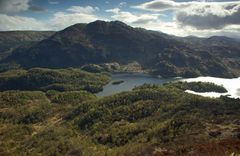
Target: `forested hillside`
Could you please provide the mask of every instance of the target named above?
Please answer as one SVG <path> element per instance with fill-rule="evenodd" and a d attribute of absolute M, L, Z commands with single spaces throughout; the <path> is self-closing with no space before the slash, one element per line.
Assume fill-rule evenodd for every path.
<path fill-rule="evenodd" d="M 96 21 L 88 24 L 76 24 L 56 33 L 32 46 L 17 49 L 8 57 L 1 62 L 4 63 L 10 63 L 14 62 L 25 68 L 39 67 L 54 68 L 77 67 L 87 64 L 98 64 L 116 62 L 124 65 L 135 61 L 139 63 L 144 69 L 150 73 L 164 77 L 173 77 L 177 76 L 188 77 L 193 77 L 201 75 L 204 75 L 220 77 L 234 77 L 239 76 L 239 71 L 240 67 L 239 60 L 240 54 L 239 41 L 233 39 L 221 37 L 214 37 L 202 39 L 200 38 L 181 38 L 167 35 L 159 32 L 151 31 L 139 28 L 134 28 L 118 21 L 109 22 L 101 21 Z"/>
<path fill-rule="evenodd" d="M 156 155 L 190 155 L 215 155 L 222 156 L 229 155 L 240 152 L 240 124 L 239 99 L 234 99 L 223 97 L 216 99 L 207 98 L 189 94 L 171 84 L 167 84 L 163 86 L 151 85 L 140 86 L 129 92 L 125 92 L 107 97 L 99 98 L 89 92 L 83 91 L 70 91 L 60 92 L 51 90 L 46 92 L 36 91 L 5 91 L 0 93 L 0 155 L 23 155 L 27 154 L 32 155 L 100 155 Z"/>

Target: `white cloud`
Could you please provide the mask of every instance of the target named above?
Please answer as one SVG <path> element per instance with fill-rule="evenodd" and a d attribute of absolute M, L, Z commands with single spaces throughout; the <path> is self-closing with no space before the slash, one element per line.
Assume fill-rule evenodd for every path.
<path fill-rule="evenodd" d="M 132 12 L 124 11 L 119 8 L 115 8 L 111 9 L 105 11 L 112 14 L 111 17 L 111 20 L 118 20 L 122 21 L 134 27 L 140 27 L 152 30 L 161 31 L 169 34 L 181 36 L 193 35 L 200 36 L 222 35 L 233 36 L 240 36 L 240 26 L 237 22 L 230 24 L 228 20 L 224 27 L 212 29 L 214 25 L 211 22 L 211 17 L 206 24 L 206 17 L 210 17 L 209 14 L 215 15 L 213 21 L 224 19 L 235 14 L 235 18 L 234 21 L 239 21 L 239 16 L 237 16 L 239 11 L 238 5 L 226 8 L 226 11 L 222 10 L 222 6 L 218 5 L 211 5 L 211 6 L 203 8 L 196 6 L 190 6 L 180 10 L 175 9 L 175 15 L 173 19 L 167 22 L 162 20 L 161 17 L 163 16 L 160 12 L 156 11 L 150 12 Z M 96 20 L 110 20 L 110 19 L 106 19 L 97 15 L 99 8 L 91 6 L 73 6 L 63 11 L 59 12 L 55 12 L 49 20 L 45 21 L 41 21 L 33 18 L 18 16 L 12 16 L 4 14 L 0 14 L 0 30 L 4 31 L 9 30 L 60 30 L 77 23 L 87 23 L 92 22 Z M 196 24 L 191 24 L 190 21 L 194 21 L 194 17 L 202 22 Z M 200 26 L 205 28 L 207 23 L 208 24 L 206 29 L 201 29 Z M 181 13 L 187 13 L 181 18 Z M 222 26 L 224 24 L 217 24 L 217 26 L 220 25 Z M 204 20 L 200 20 L 201 16 Z"/>
<path fill-rule="evenodd" d="M 216 36 L 224 36 L 235 37 L 239 38 L 240 36 L 239 31 L 240 33 L 240 26 L 238 25 L 230 25 L 228 26 L 223 29 L 216 29 L 206 30 L 208 29 L 204 30 L 197 29 L 194 27 L 188 26 L 184 27 L 179 27 L 180 31 L 181 29 L 182 28 L 183 34 L 180 36 L 187 36 L 192 35 L 201 37 Z"/>
<path fill-rule="evenodd" d="M 96 20 L 103 20 L 103 18 L 99 17 L 94 13 L 100 9 L 97 7 L 88 6 L 84 7 L 80 6 L 72 6 L 65 11 L 63 12 L 58 12 L 54 13 L 54 17 L 53 18 L 49 20 L 48 25 L 51 29 L 56 30 L 64 29 L 65 28 L 71 25 L 78 23 L 87 23 L 92 22 Z"/>
<path fill-rule="evenodd" d="M 178 26 L 175 22 L 163 22 L 161 19 L 162 14 L 156 13 L 158 14 L 144 13 L 133 13 L 124 11 L 120 11 L 122 10 L 118 8 L 115 8 L 111 9 L 105 11 L 108 12 L 113 13 L 112 17 L 111 15 L 112 20 L 119 20 L 124 22 L 134 27 L 139 27 L 151 30 L 154 30 L 163 32 L 174 35 L 178 35 L 181 36 L 186 34 L 184 31 L 179 28 L 179 24 Z"/>
<path fill-rule="evenodd" d="M 120 9 L 118 8 L 115 8 L 111 9 L 105 10 L 106 12 L 115 13 L 113 14 L 118 14 L 120 11 Z"/>
<path fill-rule="evenodd" d="M 159 12 L 167 10 L 171 10 L 175 12 L 175 20 L 181 24 L 183 28 L 183 26 L 190 26 L 194 27 L 198 29 L 221 29 L 229 25 L 237 24 L 240 25 L 240 1 L 220 2 L 197 1 L 183 2 L 176 2 L 172 0 L 155 0 L 135 6 L 132 8 L 136 8 L 150 11 Z"/>
<path fill-rule="evenodd" d="M 12 30 L 46 30 L 47 28 L 44 23 L 41 22 L 36 20 L 37 19 L 27 17 L 17 16 L 9 16 L 4 14 L 0 14 L 0 25 L 1 25 L 0 29 L 1 31 Z"/>
<path fill-rule="evenodd" d="M 52 18 L 51 18 L 47 21 L 39 21 L 33 18 L 26 17 L 20 16 L 13 16 L 2 14 L 0 14 L 0 23 L 1 27 L 0 30 L 4 31 L 9 30 L 60 30 L 77 23 L 87 23 L 95 21 L 100 19 L 104 20 L 104 19 L 95 15 L 95 11 L 100 10 L 96 7 L 92 7 L 90 6 L 82 7 L 74 6 L 69 8 L 62 12 L 58 12 L 54 13 Z"/>
<path fill-rule="evenodd" d="M 122 10 L 118 8 L 115 8 L 111 9 L 105 11 L 108 12 L 109 12 L 114 14 L 110 17 L 114 20 L 119 20 L 127 23 L 128 24 L 133 25 L 131 26 L 136 26 L 149 23 L 149 22 L 158 20 L 158 18 L 159 14 L 135 14 L 130 12 L 122 11 L 120 11 Z"/>
<path fill-rule="evenodd" d="M 29 9 L 29 0 L 0 0 L 0 12 L 3 13 L 17 12 L 21 11 L 25 11 Z"/>
<path fill-rule="evenodd" d="M 194 6 L 189 7 L 181 10 L 176 13 L 176 17 L 175 17 L 178 22 L 183 25 L 187 25 L 195 27 L 199 29 L 221 29 L 229 25 L 237 24 L 240 25 L 240 2 L 239 4 L 223 5 L 215 5 L 217 4 L 205 5 L 204 7 Z"/>
<path fill-rule="evenodd" d="M 174 22 L 164 22 L 160 20 L 160 16 L 162 16 L 162 14 L 156 13 L 158 14 L 144 13 L 134 13 L 123 11 L 119 8 L 112 8 L 114 9 L 109 9 L 105 11 L 114 14 L 111 16 L 112 20 L 119 20 L 124 22 L 132 26 L 136 27 L 140 27 L 152 30 L 160 31 L 165 32 L 170 34 L 181 35 L 183 34 L 183 32 L 179 32 L 178 25 Z"/>
<path fill-rule="evenodd" d="M 55 13 L 53 18 L 49 21 L 49 27 L 54 30 L 58 30 L 63 29 L 71 25 L 78 23 L 88 23 L 97 20 L 98 18 L 97 16 L 89 14 L 75 13 L 60 12 L 56 12 L 58 13 Z"/>
<path fill-rule="evenodd" d="M 80 6 L 73 6 L 68 9 L 66 10 L 68 11 L 76 13 L 87 14 L 91 14 L 100 9 L 97 7 L 88 6 L 84 7 Z"/>
<path fill-rule="evenodd" d="M 199 7 L 199 9 L 205 8 L 213 13 L 217 13 L 222 14 L 222 11 L 218 9 L 220 8 L 235 5 L 239 5 L 240 3 L 239 1 L 230 1 L 218 2 L 206 1 L 206 0 L 183 2 L 176 2 L 173 0 L 153 0 L 136 6 L 132 6 L 132 8 L 143 9 L 143 10 L 154 11 L 163 11 L 168 10 L 183 9 L 191 7 Z M 228 12 L 223 11 L 226 13 Z"/>
<path fill-rule="evenodd" d="M 173 9 L 178 7 L 178 3 L 177 3 L 172 0 L 154 0 L 149 2 L 148 2 L 135 6 L 132 7 L 134 8 L 146 10 L 153 11 L 162 11 L 170 9 Z"/>
<path fill-rule="evenodd" d="M 148 29 L 153 30 L 160 31 L 171 34 L 178 35 L 182 35 L 185 33 L 182 31 L 178 31 L 180 30 L 178 25 L 174 22 L 163 22 L 161 19 L 162 14 L 156 13 L 157 14 L 145 13 L 133 13 L 120 10 L 122 9 L 117 8 L 113 8 L 105 11 L 114 14 L 111 16 L 112 20 L 119 20 L 124 22 L 130 25 L 135 27 L 139 27 Z"/>
<path fill-rule="evenodd" d="M 238 25 L 229 25 L 227 26 L 223 29 L 207 29 L 205 30 L 199 29 L 193 26 L 185 25 L 184 26 L 175 18 L 170 21 L 167 22 L 162 20 L 161 18 L 163 15 L 158 12 L 155 13 L 155 14 L 151 12 L 137 13 L 123 11 L 122 12 L 120 8 L 113 8 L 115 9 L 110 9 L 105 11 L 114 14 L 110 17 L 114 20 L 120 20 L 132 26 L 136 27 L 140 27 L 152 30 L 160 31 L 165 33 L 174 35 L 179 36 L 185 36 L 192 35 L 204 37 L 209 36 L 215 35 L 236 36 L 240 36 L 239 31 L 240 33 L 240 26 Z M 191 13 L 193 12 L 188 12 Z"/>

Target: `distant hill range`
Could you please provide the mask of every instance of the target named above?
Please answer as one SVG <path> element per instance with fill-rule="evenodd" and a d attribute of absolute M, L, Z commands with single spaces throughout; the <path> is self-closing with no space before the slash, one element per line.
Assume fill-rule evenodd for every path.
<path fill-rule="evenodd" d="M 0 32 L 0 59 L 6 58 L 9 54 L 17 48 L 21 47 L 32 46 L 33 44 L 38 42 L 49 37 L 55 33 L 52 31 L 6 31 L 4 32 Z"/>
<path fill-rule="evenodd" d="M 208 38 L 199 38 L 191 36 L 187 37 L 177 37 L 154 31 L 147 30 L 140 28 L 134 28 L 118 21 L 109 22 L 101 21 L 97 21 L 87 24 L 76 24 L 58 32 L 0 32 L 0 54 L 6 52 L 5 45 L 10 50 L 6 56 L 2 58 L 1 63 L 15 62 L 25 68 L 40 67 L 55 68 L 76 67 L 88 64 L 98 64 L 112 62 L 117 62 L 120 64 L 127 64 L 136 61 L 145 69 L 153 74 L 160 75 L 164 77 L 172 77 L 176 76 L 191 77 L 203 75 L 222 77 L 235 77 L 240 75 L 240 42 L 235 39 L 219 36 L 215 36 Z"/>

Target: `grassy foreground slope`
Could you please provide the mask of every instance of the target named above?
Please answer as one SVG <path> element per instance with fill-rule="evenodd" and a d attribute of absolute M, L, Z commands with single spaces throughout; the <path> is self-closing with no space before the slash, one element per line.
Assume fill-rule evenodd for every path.
<path fill-rule="evenodd" d="M 51 90 L 46 92 L 36 91 L 6 91 L 0 93 L 0 155 L 90 155 L 134 155 L 190 155 L 227 155 L 240 152 L 240 100 L 223 97 L 216 99 L 207 98 L 189 94 L 170 84 L 162 86 L 150 85 L 146 85 L 136 88 L 132 91 L 101 98 L 98 98 L 94 95 L 85 91 L 74 91 L 60 92 Z"/>
<path fill-rule="evenodd" d="M 97 98 L 92 94 L 84 91 L 72 92 L 56 92 L 51 91 L 47 93 L 36 91 L 5 91 L 7 92 L 0 92 L 0 155 L 6 156 L 9 155 L 81 155 L 95 146 L 86 136 L 78 132 L 70 125 L 62 120 L 63 116 L 74 109 L 75 102 L 71 102 L 73 97 L 78 96 L 78 102 L 81 102 L 87 99 Z M 66 99 L 59 102 L 57 101 L 61 99 Z"/>
<path fill-rule="evenodd" d="M 97 144 L 101 144 L 117 150 L 109 155 L 115 155 L 115 152 L 128 155 L 130 152 L 143 154 L 147 153 L 151 155 L 153 151 L 159 148 L 164 148 L 169 153 L 173 155 L 185 154 L 197 152 L 193 147 L 188 149 L 187 146 L 195 146 L 212 142 L 217 143 L 219 141 L 230 138 L 238 142 L 235 150 L 239 150 L 239 133 L 240 101 L 224 97 L 217 99 L 206 98 L 185 93 L 181 90 L 170 86 L 152 86 L 147 85 L 136 88 L 131 92 L 127 92 L 83 103 L 78 108 L 68 115 L 66 119 L 76 125 L 79 130 L 92 138 Z M 219 152 L 217 150 L 221 150 L 222 154 L 234 149 L 217 149 L 217 145 L 215 151 L 202 151 L 205 152 Z M 162 154 L 160 149 L 157 153 Z M 181 148 L 186 147 L 182 152 Z"/>

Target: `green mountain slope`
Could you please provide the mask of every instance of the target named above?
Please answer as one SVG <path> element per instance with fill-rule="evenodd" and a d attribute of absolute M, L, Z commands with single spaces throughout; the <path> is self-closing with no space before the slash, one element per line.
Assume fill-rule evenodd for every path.
<path fill-rule="evenodd" d="M 69 67 L 78 67 L 87 64 L 92 63 L 96 64 L 110 62 L 117 62 L 121 64 L 126 64 L 135 61 L 139 63 L 150 72 L 165 77 L 179 76 L 190 77 L 201 75 L 205 75 L 223 77 L 234 77 L 239 75 L 240 64 L 239 63 L 240 52 L 239 43 L 225 38 L 218 37 L 206 39 L 196 39 L 192 43 L 190 39 L 176 37 L 161 33 L 138 28 L 134 28 L 118 21 L 110 22 L 97 21 L 87 24 L 76 24 L 56 33 L 52 36 L 27 49 L 19 49 L 14 51 L 14 53 L 2 62 L 15 62 L 26 68 L 39 67 L 52 67 L 56 68 Z"/>

